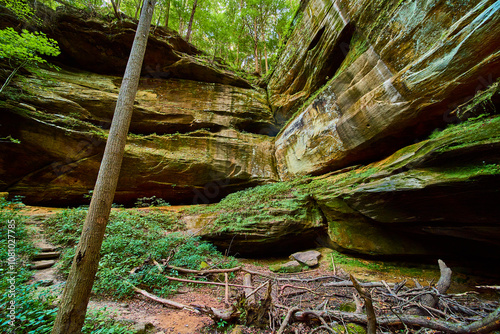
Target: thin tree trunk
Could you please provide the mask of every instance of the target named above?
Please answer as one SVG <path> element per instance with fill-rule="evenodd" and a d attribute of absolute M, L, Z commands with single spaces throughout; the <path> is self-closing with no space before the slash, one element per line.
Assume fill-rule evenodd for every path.
<path fill-rule="evenodd" d="M 6 80 L 0 89 L 0 93 L 7 87 L 13 78 L 20 68 L 22 68 L 26 63 L 26 61 L 25 60 L 22 64 L 15 68 L 7 78 Z"/>
<path fill-rule="evenodd" d="M 240 68 L 239 65 L 239 37 L 237 43 L 236 59 L 235 63 L 236 67 L 237 68 L 239 69 Z"/>
<path fill-rule="evenodd" d="M 121 16 L 119 12 L 120 10 L 120 0 L 111 0 L 111 1 L 115 16 L 118 20 L 121 20 Z"/>
<path fill-rule="evenodd" d="M 255 72 L 259 74 L 260 74 L 260 59 L 258 49 L 258 42 L 259 42 L 257 26 L 257 21 L 255 18 L 254 23 L 254 48 L 255 68 Z"/>
<path fill-rule="evenodd" d="M 134 16 L 134 19 L 137 20 L 138 15 L 142 6 L 142 0 L 135 0 L 137 1 L 136 4 L 136 8 Z"/>
<path fill-rule="evenodd" d="M 265 42 L 264 34 L 262 34 L 262 40 L 264 44 L 264 51 L 265 67 L 265 72 L 266 74 L 269 70 L 268 63 L 267 50 L 267 46 Z"/>
<path fill-rule="evenodd" d="M 193 9 L 192 10 L 187 32 L 186 37 L 187 42 L 189 42 L 192 29 L 192 24 L 193 22 L 196 9 L 198 0 L 195 0 L 193 5 Z"/>
<path fill-rule="evenodd" d="M 167 2 L 166 10 L 165 27 L 168 28 L 169 16 L 170 9 L 170 5 L 171 1 L 169 0 Z"/>
<path fill-rule="evenodd" d="M 98 267 L 101 247 L 117 184 L 121 166 L 136 93 L 156 0 L 145 0 L 141 14 L 134 41 L 121 86 L 104 154 L 87 216 L 83 227 L 81 236 L 60 303 L 59 310 L 52 330 L 52 334 L 80 333 L 85 319 L 86 311 L 92 287 Z"/>

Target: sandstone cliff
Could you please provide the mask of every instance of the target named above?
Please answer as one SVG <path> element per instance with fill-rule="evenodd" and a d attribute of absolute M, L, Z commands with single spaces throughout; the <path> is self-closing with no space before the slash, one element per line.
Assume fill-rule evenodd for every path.
<path fill-rule="evenodd" d="M 136 198 L 156 196 L 170 203 L 201 204 L 183 212 L 184 222 L 221 247 L 243 254 L 261 254 L 271 250 L 287 252 L 320 243 L 345 251 L 372 256 L 431 256 L 436 254 L 467 255 L 499 258 L 500 212 L 497 203 L 500 193 L 500 124 L 497 112 L 500 101 L 498 85 L 500 46 L 499 1 L 428 1 L 372 0 L 354 1 L 303 0 L 275 69 L 262 88 L 228 70 L 223 64 L 211 62 L 173 32 L 157 29 L 150 38 L 115 202 L 132 205 Z M 123 71 L 134 30 L 133 22 L 114 24 L 77 14 L 60 13 L 48 15 L 49 35 L 61 43 L 60 71 L 41 69 L 18 80 L 0 100 L 0 137 L 19 140 L 0 142 L 0 191 L 23 196 L 28 204 L 77 205 L 86 203 L 85 197 L 95 181 Z"/>

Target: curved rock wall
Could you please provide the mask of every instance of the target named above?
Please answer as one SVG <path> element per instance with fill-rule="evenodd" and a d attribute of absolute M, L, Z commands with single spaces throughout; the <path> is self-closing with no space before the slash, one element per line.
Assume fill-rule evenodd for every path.
<path fill-rule="evenodd" d="M 474 96 L 475 92 L 492 84 L 500 74 L 500 45 L 497 41 L 500 34 L 500 3 L 496 1 L 463 1 L 459 3 L 448 1 L 346 1 L 310 0 L 289 40 L 282 57 L 269 83 L 270 100 L 277 113 L 291 119 L 276 139 L 276 156 L 281 178 L 286 179 L 298 174 L 319 174 L 358 162 L 369 161 L 395 151 L 436 128 L 454 120 L 450 113 L 455 107 Z M 343 61 L 336 68 L 331 67 L 335 56 Z"/>

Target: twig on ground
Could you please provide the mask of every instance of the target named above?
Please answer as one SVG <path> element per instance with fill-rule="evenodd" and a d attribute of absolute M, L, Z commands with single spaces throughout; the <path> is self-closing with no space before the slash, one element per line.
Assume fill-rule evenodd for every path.
<path fill-rule="evenodd" d="M 277 334 L 283 334 L 286 327 L 296 312 L 300 311 L 300 308 L 296 307 L 293 307 L 289 309 L 287 314 L 278 331 Z"/>
<path fill-rule="evenodd" d="M 376 318 L 375 312 L 373 306 L 372 299 L 370 293 L 365 290 L 351 274 L 350 278 L 355 288 L 359 294 L 364 300 L 366 309 L 367 317 L 367 334 L 376 334 L 377 323 Z"/>
<path fill-rule="evenodd" d="M 183 279 L 178 278 L 169 276 L 164 276 L 168 279 L 174 281 L 184 282 L 187 283 L 204 284 L 213 285 L 226 286 L 226 283 L 213 282 L 207 281 L 199 281 L 195 280 Z M 228 283 L 229 287 L 230 286 L 245 288 L 249 288 L 253 289 L 253 287 L 251 286 L 242 285 L 236 284 L 232 284 Z"/>

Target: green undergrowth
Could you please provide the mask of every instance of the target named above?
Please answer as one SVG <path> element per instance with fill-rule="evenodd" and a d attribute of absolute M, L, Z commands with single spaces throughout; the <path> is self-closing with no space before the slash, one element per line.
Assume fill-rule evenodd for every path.
<path fill-rule="evenodd" d="M 112 296 L 117 298 L 128 297 L 133 294 L 133 285 L 137 286 L 146 287 L 148 291 L 161 296 L 166 296 L 176 292 L 182 283 L 167 280 L 166 275 L 179 276 L 178 272 L 165 269 L 165 265 L 157 265 L 153 262 L 160 263 L 162 259 L 167 259 L 170 265 L 193 269 L 216 268 L 228 268 L 236 265 L 236 261 L 232 258 L 226 258 L 211 244 L 202 240 L 198 237 L 190 236 L 178 231 L 183 228 L 178 222 L 176 214 L 157 210 L 151 210 L 146 213 L 135 210 L 122 210 L 112 213 L 106 230 L 106 234 L 101 249 L 101 259 L 93 289 L 96 294 Z M 86 214 L 86 209 L 82 208 L 66 209 L 45 223 L 45 229 L 52 242 L 66 248 L 63 254 L 59 268 L 60 272 L 67 276 L 73 258 Z"/>
<path fill-rule="evenodd" d="M 364 166 L 347 172 L 332 176 L 334 181 L 333 182 L 328 178 L 316 178 L 305 187 L 312 193 L 315 194 L 322 194 L 326 192 L 333 191 L 337 191 L 341 192 L 342 189 L 353 189 L 362 184 L 369 182 L 371 176 L 380 171 L 380 168 L 369 166 Z"/>
<path fill-rule="evenodd" d="M 481 175 L 500 175 L 500 164 L 483 164 L 481 165 L 477 165 L 459 166 L 443 168 L 439 167 L 435 168 L 429 168 L 429 170 L 442 173 L 448 177 L 453 178 L 457 178 L 466 177 L 468 178 Z"/>
<path fill-rule="evenodd" d="M 497 100 L 500 93 L 500 77 L 497 81 L 492 84 L 486 89 L 482 91 L 478 91 L 472 99 L 472 100 L 461 106 L 457 108 L 457 116 L 461 119 L 467 119 L 475 116 L 476 117 L 483 115 L 492 115 L 497 114 L 500 112 L 493 101 L 495 95 Z"/>
<path fill-rule="evenodd" d="M 432 277 L 439 273 L 437 265 L 429 264 L 427 265 L 420 263 L 413 264 L 394 261 L 381 261 L 364 259 L 347 254 L 344 254 L 334 250 L 332 250 L 325 254 L 324 255 L 329 263 L 329 269 L 333 271 L 333 264 L 335 264 L 336 268 L 341 267 L 348 271 L 351 269 L 358 269 L 376 272 L 377 273 L 385 273 L 405 277 L 412 277 L 419 278 Z"/>
<path fill-rule="evenodd" d="M 9 201 L 0 197 L 0 274 L 2 278 L 0 281 L 0 288 L 3 297 L 6 293 L 3 293 L 11 287 L 8 279 L 15 277 L 16 287 L 28 281 L 31 275 L 28 264 L 31 257 L 38 252 L 29 239 L 30 235 L 27 225 L 27 218 L 22 214 L 23 204 L 19 201 Z"/>
<path fill-rule="evenodd" d="M 429 139 L 436 139 L 441 138 L 447 136 L 457 136 L 465 134 L 479 134 L 484 127 L 488 125 L 495 126 L 496 128 L 500 128 L 500 115 L 493 116 L 485 115 L 485 114 L 477 117 L 471 118 L 463 122 L 448 125 L 444 130 L 436 129 L 429 137 Z M 475 138 L 472 135 L 471 138 Z"/>
<path fill-rule="evenodd" d="M 305 219 L 307 212 L 305 203 L 308 199 L 309 195 L 301 189 L 303 185 L 310 181 L 307 177 L 301 177 L 292 181 L 284 182 L 280 182 L 259 186 L 230 194 L 217 204 L 213 204 L 209 206 L 195 207 L 187 210 L 188 214 L 216 215 L 211 228 L 219 232 L 237 230 L 244 233 L 245 228 L 260 222 L 266 221 L 290 219 Z"/>
<path fill-rule="evenodd" d="M 0 282 L 0 309 L 5 316 L 0 323 L 0 333 L 16 333 L 41 334 L 50 333 L 58 310 L 54 305 L 57 296 L 39 288 L 38 284 L 27 284 L 33 273 L 30 269 L 29 261 L 38 251 L 31 241 L 31 234 L 27 224 L 27 218 L 23 214 L 23 204 L 18 200 L 10 201 L 0 198 L 0 274 L 2 278 Z M 127 327 L 112 320 L 107 312 L 101 310 L 88 312 L 82 334 L 121 334 L 132 333 Z M 13 325 L 9 316 L 10 311 L 9 306 L 15 304 L 15 317 Z M 8 249 L 9 240 L 15 240 L 15 248 Z"/>

